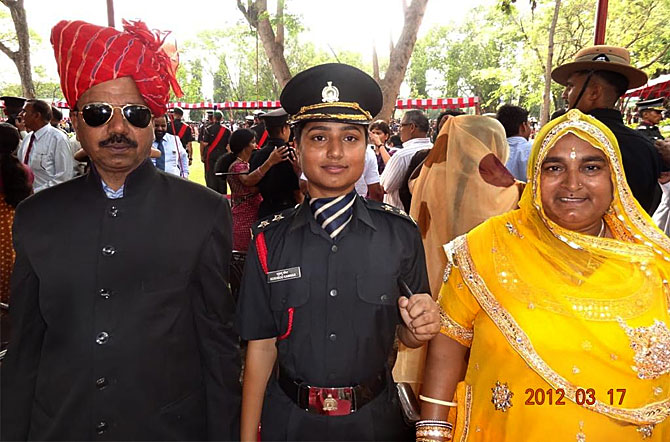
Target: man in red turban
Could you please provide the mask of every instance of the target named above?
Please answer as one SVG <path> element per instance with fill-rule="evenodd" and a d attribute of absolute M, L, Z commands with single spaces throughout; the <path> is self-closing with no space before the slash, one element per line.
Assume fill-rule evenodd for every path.
<path fill-rule="evenodd" d="M 145 24 L 124 22 L 124 32 L 79 21 L 60 22 L 53 28 L 51 36 L 63 88 L 77 136 L 92 162 L 90 174 L 47 189 L 18 206 L 14 226 L 16 261 L 10 288 L 12 336 L 3 366 L 1 393 L 1 440 L 229 440 L 239 438 L 240 368 L 238 338 L 233 329 L 234 303 L 228 288 L 228 269 L 231 252 L 231 216 L 228 202 L 212 190 L 157 170 L 148 158 L 154 135 L 152 117 L 164 114 L 170 90 L 180 93 L 174 74 L 177 66 L 176 52 L 165 44 L 165 34 L 149 30 Z"/>

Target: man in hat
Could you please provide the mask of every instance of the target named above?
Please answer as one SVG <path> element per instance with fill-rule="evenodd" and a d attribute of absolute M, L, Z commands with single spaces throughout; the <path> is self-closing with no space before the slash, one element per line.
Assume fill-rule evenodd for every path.
<path fill-rule="evenodd" d="M 287 160 L 273 166 L 265 173 L 258 186 L 263 199 L 258 212 L 259 219 L 295 206 L 295 205 L 303 200 L 299 188 L 299 182 L 295 164 L 297 160 L 292 148 Z M 269 157 L 273 150 L 287 146 L 291 131 L 288 122 L 288 114 L 283 108 L 263 114 L 262 118 L 268 134 L 267 140 L 259 151 L 254 152 L 250 160 L 250 173 L 262 166 Z"/>
<path fill-rule="evenodd" d="M 214 122 L 205 128 L 200 147 L 201 160 L 204 164 L 205 168 L 205 178 L 207 187 L 216 190 L 218 189 L 218 179 L 215 175 L 214 168 L 217 160 L 227 152 L 227 148 L 230 137 L 230 130 L 222 124 L 223 112 L 216 110 L 213 114 Z"/>
<path fill-rule="evenodd" d="M 630 65 L 630 55 L 626 49 L 618 47 L 600 45 L 579 50 L 574 61 L 555 68 L 552 72 L 552 79 L 565 87 L 563 98 L 567 101 L 569 109 L 576 108 L 595 117 L 608 127 L 614 134 L 621 150 L 623 165 L 627 181 L 635 198 L 649 214 L 653 214 L 661 199 L 661 191 L 657 182 L 662 166 L 661 158 L 653 143 L 639 132 L 624 126 L 622 113 L 615 107 L 616 102 L 628 89 L 643 86 L 648 78 L 644 72 Z"/>
<path fill-rule="evenodd" d="M 192 130 L 190 126 L 183 122 L 183 110 L 179 107 L 175 107 L 172 109 L 170 121 L 168 125 L 168 134 L 177 135 L 188 155 L 189 166 L 192 164 L 192 143 L 194 139 Z"/>
<path fill-rule="evenodd" d="M 255 442 L 261 420 L 261 440 L 410 440 L 414 431 L 405 425 L 387 360 L 397 332 L 399 339 L 410 347 L 419 347 L 432 338 L 440 329 L 438 308 L 430 296 L 420 233 L 411 218 L 397 208 L 358 196 L 353 187 L 363 172 L 367 139 L 367 126 L 383 104 L 380 86 L 366 73 L 345 64 L 324 64 L 301 72 L 286 84 L 279 100 L 294 122 L 296 148 L 307 182 L 309 197 L 298 206 L 262 220 L 253 227 L 254 240 L 248 253 L 238 307 L 238 326 L 242 338 L 249 340 L 244 378 L 241 440 Z"/>
<path fill-rule="evenodd" d="M 228 290 L 228 268 L 231 251 L 231 215 L 227 200 L 205 188 L 157 170 L 148 159 L 154 137 L 152 115 L 164 115 L 171 86 L 180 95 L 175 76 L 176 62 L 162 33 L 149 30 L 143 22 L 124 22 L 124 32 L 79 21 L 61 21 L 52 30 L 51 36 L 64 95 L 69 105 L 77 136 L 92 162 L 91 173 L 34 195 L 17 208 L 14 226 L 15 264 L 11 285 L 12 338 L 2 367 L 1 404 L 1 440 L 231 440 L 237 437 L 239 405 L 239 340 L 233 330 L 234 301 Z"/>
<path fill-rule="evenodd" d="M 22 110 L 25 103 L 26 99 L 21 97 L 5 96 L 1 96 L 0 100 L 2 100 L 4 104 L 4 113 L 7 118 L 8 123 L 17 127 L 16 120 L 19 114 Z"/>
<path fill-rule="evenodd" d="M 642 101 L 638 101 L 636 105 L 638 114 L 640 116 L 641 122 L 637 128 L 638 131 L 654 141 L 666 139 L 662 135 L 658 126 L 658 125 L 663 118 L 664 107 L 663 106 L 664 98 L 660 98 Z"/>

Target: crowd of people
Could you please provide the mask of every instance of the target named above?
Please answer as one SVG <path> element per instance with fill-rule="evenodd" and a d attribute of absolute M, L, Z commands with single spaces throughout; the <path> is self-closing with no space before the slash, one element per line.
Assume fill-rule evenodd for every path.
<path fill-rule="evenodd" d="M 8 121 L 0 124 L 0 294 L 11 310 L 11 336 L 1 368 L 1 439 L 6 440 L 277 440 L 556 441 L 669 440 L 670 430 L 670 143 L 658 128 L 666 111 L 662 97 L 638 102 L 639 128 L 628 128 L 616 104 L 627 90 L 647 83 L 647 74 L 631 65 L 627 49 L 607 46 L 588 47 L 551 73 L 553 80 L 565 87 L 566 107 L 536 132 L 527 109 L 506 103 L 492 117 L 448 110 L 432 121 L 420 110 L 407 110 L 399 120 L 374 120 L 382 107 L 382 89 L 368 73 L 342 63 L 322 64 L 298 73 L 282 88 L 280 109 L 253 115 L 244 126 L 228 122 L 215 110 L 199 128 L 186 123 L 183 110 L 167 107 L 170 91 L 181 94 L 175 75 L 177 58 L 143 22 L 124 22 L 123 32 L 79 21 L 62 21 L 52 29 L 51 39 L 76 141 L 68 138 L 54 109 L 43 101 L 3 97 Z M 204 164 L 206 187 L 188 180 L 196 147 Z M 240 286 L 230 279 L 232 252 L 244 257 Z"/>

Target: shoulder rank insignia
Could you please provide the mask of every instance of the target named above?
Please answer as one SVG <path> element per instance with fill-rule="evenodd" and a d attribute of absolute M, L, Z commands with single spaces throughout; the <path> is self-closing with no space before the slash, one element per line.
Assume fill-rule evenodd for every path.
<path fill-rule="evenodd" d="M 388 213 L 396 215 L 409 221 L 416 225 L 416 222 L 403 210 L 385 203 L 382 203 L 370 200 L 366 200 L 368 207 L 374 210 L 379 210 Z"/>
<path fill-rule="evenodd" d="M 289 218 L 291 213 L 295 212 L 299 205 L 295 208 L 291 208 L 267 217 L 256 222 L 256 224 L 252 225 L 252 236 L 259 232 L 280 224 L 282 223 L 280 222 Z"/>

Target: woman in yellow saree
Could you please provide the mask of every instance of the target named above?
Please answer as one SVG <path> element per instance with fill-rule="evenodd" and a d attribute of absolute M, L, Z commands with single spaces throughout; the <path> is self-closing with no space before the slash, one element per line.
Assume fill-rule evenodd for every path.
<path fill-rule="evenodd" d="M 431 421 L 418 424 L 417 440 L 448 440 L 446 426 L 439 422 L 449 418 L 456 441 L 670 441 L 670 273 L 670 239 L 661 232 L 632 196 L 624 176 L 619 148 L 612 133 L 594 118 L 573 110 L 546 125 L 539 133 L 529 160 L 528 181 L 517 210 L 492 218 L 445 246 L 447 261 L 439 302 L 442 310 L 442 331 L 429 345 L 422 395 L 422 419 Z M 470 347 L 469 361 L 464 358 Z"/>

